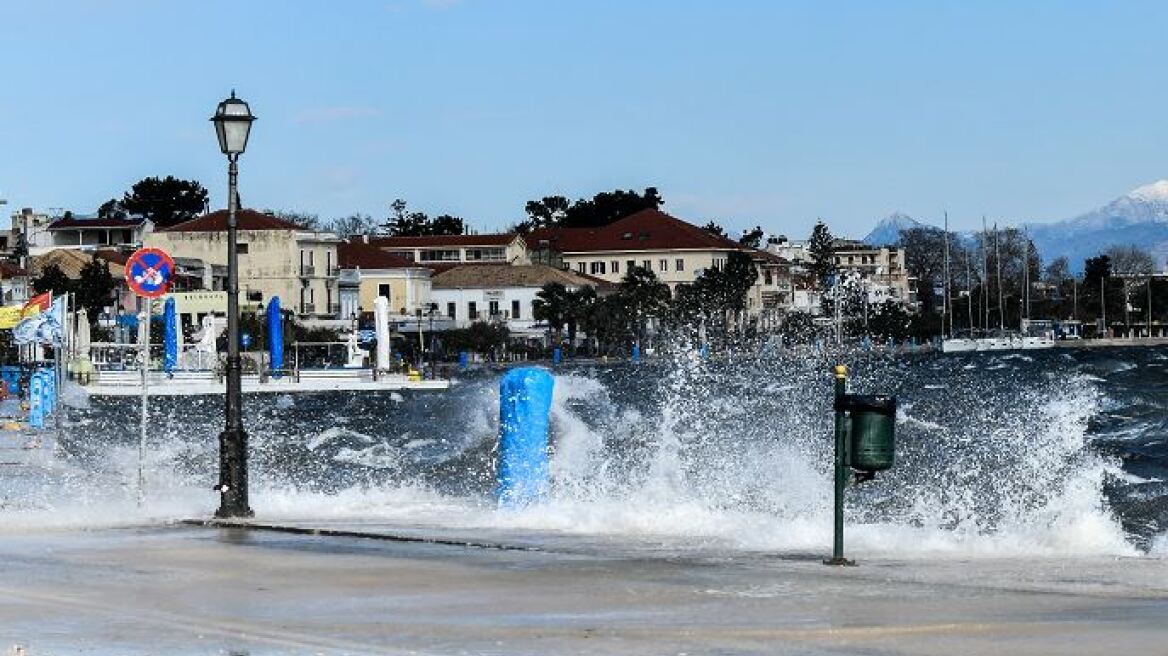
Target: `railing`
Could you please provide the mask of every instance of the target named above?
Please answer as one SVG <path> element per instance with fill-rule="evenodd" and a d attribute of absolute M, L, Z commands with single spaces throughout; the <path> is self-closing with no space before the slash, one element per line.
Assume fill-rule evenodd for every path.
<path fill-rule="evenodd" d="M 300 277 L 311 277 L 315 276 L 315 267 L 312 265 L 300 264 Z"/>
<path fill-rule="evenodd" d="M 326 274 L 329 277 L 339 277 L 341 271 L 339 266 L 327 267 Z"/>
<path fill-rule="evenodd" d="M 301 314 L 315 314 L 315 304 L 311 303 L 301 303 Z"/>
<path fill-rule="evenodd" d="M 338 302 L 338 304 L 330 304 L 328 307 L 328 314 L 336 316 L 340 316 L 339 315 L 341 311 L 341 306 Z"/>

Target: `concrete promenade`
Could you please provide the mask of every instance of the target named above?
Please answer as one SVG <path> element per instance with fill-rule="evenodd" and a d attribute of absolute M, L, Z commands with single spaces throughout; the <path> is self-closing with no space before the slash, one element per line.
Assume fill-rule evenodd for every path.
<path fill-rule="evenodd" d="M 1168 643 L 1168 561 L 1151 558 L 868 560 L 853 568 L 825 568 L 814 555 L 726 554 L 700 548 L 662 553 L 651 545 L 563 539 L 534 550 L 534 543 L 456 546 L 466 536 L 442 535 L 450 544 L 429 543 L 423 531 L 393 531 L 417 542 L 182 525 L 178 526 L 2 535 L 0 547 L 0 655 L 20 644 L 29 656 L 77 654 L 833 654 L 993 654 L 1160 654 Z M 389 527 L 333 525 L 330 530 L 389 534 Z"/>

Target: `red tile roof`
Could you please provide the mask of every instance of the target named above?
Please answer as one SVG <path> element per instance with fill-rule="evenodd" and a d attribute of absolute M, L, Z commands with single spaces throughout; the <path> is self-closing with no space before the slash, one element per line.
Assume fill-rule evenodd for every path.
<path fill-rule="evenodd" d="M 569 287 L 580 287 L 584 286 L 605 287 L 612 285 L 601 280 L 585 276 L 569 271 L 538 264 L 526 265 L 470 264 L 460 264 L 434 276 L 432 284 L 434 289 L 495 289 L 505 287 L 540 287 L 549 283 L 559 283 Z"/>
<path fill-rule="evenodd" d="M 0 261 L 0 278 L 9 279 L 17 277 L 27 277 L 29 273 L 14 263 L 4 261 Z"/>
<path fill-rule="evenodd" d="M 306 230 L 302 227 L 277 217 L 252 210 L 244 209 L 237 211 L 238 230 Z M 228 214 L 227 210 L 220 210 L 168 227 L 159 229 L 159 232 L 225 232 L 227 228 L 227 222 Z"/>
<path fill-rule="evenodd" d="M 141 218 L 84 218 L 70 217 L 56 220 L 48 225 L 47 230 L 86 229 L 90 228 L 99 229 L 131 228 L 140 226 L 145 220 Z"/>
<path fill-rule="evenodd" d="M 556 228 L 536 230 L 526 237 L 528 246 L 532 251 L 547 247 L 562 253 L 620 251 L 680 250 L 746 250 L 742 245 L 728 239 L 717 236 L 701 228 L 654 209 L 645 209 L 608 225 L 597 228 Z"/>
<path fill-rule="evenodd" d="M 378 236 L 370 237 L 368 243 L 383 248 L 418 248 L 450 246 L 455 247 L 478 246 L 505 246 L 510 244 L 517 238 L 517 234 L 481 234 L 476 235 Z"/>
<path fill-rule="evenodd" d="M 419 265 L 400 256 L 394 255 L 379 248 L 359 241 L 351 240 L 338 244 L 338 261 L 341 268 L 383 269 L 398 268 L 413 268 Z"/>

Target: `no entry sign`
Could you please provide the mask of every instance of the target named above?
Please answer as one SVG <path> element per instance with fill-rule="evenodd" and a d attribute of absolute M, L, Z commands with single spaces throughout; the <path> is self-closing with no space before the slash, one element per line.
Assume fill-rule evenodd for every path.
<path fill-rule="evenodd" d="M 154 248 L 143 248 L 134 252 L 130 257 L 125 266 L 125 278 L 128 286 L 137 295 L 148 298 L 156 298 L 166 294 L 175 274 L 175 267 L 173 259 L 164 251 Z"/>

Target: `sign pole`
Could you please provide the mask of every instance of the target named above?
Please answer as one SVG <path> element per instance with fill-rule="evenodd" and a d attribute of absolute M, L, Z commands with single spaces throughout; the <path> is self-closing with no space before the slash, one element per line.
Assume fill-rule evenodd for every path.
<path fill-rule="evenodd" d="M 139 344 L 141 379 L 141 401 L 140 424 L 138 451 L 138 503 L 139 507 L 143 506 L 145 493 L 144 461 L 148 419 L 148 379 L 150 328 L 150 314 L 153 300 L 139 296 L 137 301 L 139 320 Z"/>

